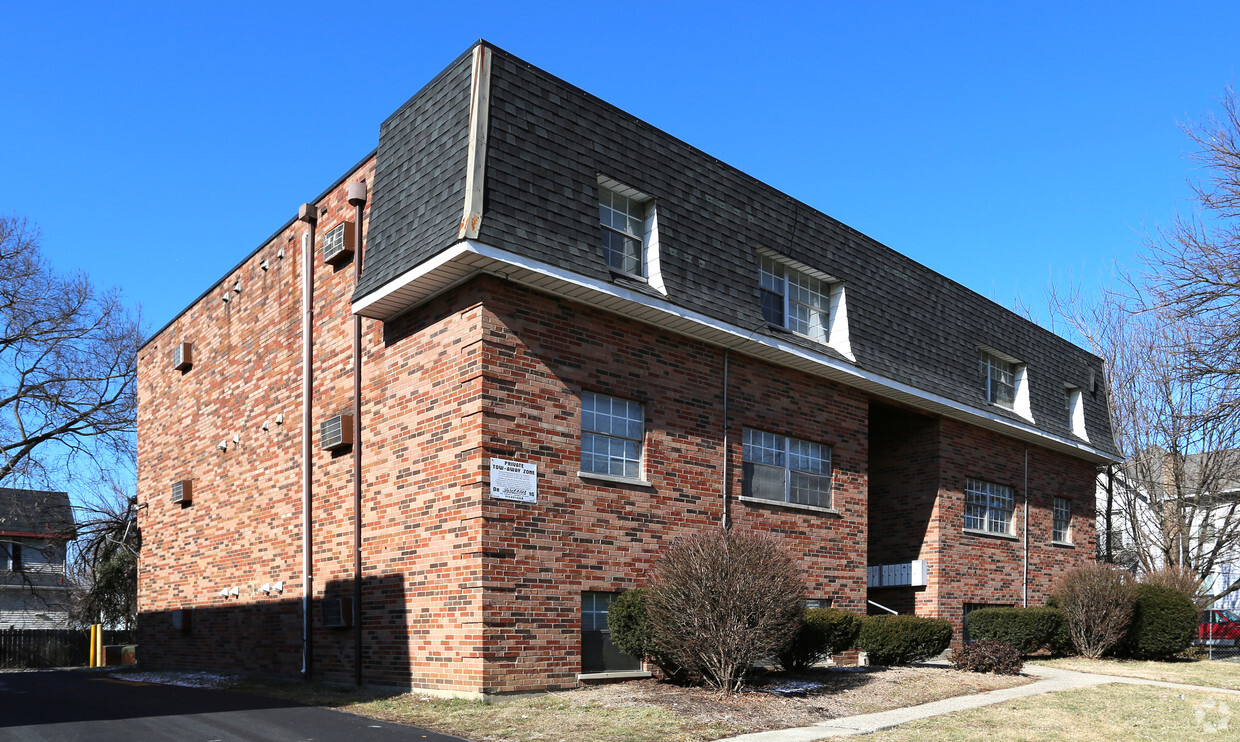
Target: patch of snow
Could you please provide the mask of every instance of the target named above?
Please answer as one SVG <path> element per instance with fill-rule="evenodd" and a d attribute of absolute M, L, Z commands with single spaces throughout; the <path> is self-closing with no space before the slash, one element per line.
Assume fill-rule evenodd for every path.
<path fill-rule="evenodd" d="M 820 690 L 826 687 L 824 683 L 801 681 L 785 681 L 779 683 L 753 688 L 752 692 L 759 692 L 788 697 L 805 697 L 810 692 Z"/>
<path fill-rule="evenodd" d="M 126 672 L 109 675 L 115 679 L 125 681 L 202 688 L 217 688 L 232 684 L 238 680 L 238 676 L 204 672 Z"/>

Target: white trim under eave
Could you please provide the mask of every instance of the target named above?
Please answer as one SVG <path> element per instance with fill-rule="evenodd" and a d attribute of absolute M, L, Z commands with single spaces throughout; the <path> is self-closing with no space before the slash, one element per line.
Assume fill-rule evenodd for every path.
<path fill-rule="evenodd" d="M 675 318 L 713 331 L 724 338 L 713 338 L 707 342 L 733 348 L 754 356 L 752 345 L 758 345 L 810 363 L 828 373 L 829 378 L 937 413 L 952 412 L 952 417 L 966 421 L 985 421 L 988 429 L 1046 442 L 1061 450 L 1069 450 L 1101 462 L 1119 462 L 1117 458 L 1090 445 L 1043 431 L 1031 425 L 976 408 L 857 367 L 821 353 L 677 306 L 667 301 L 602 280 L 589 277 L 473 240 L 463 240 L 354 303 L 353 313 L 384 321 L 406 311 L 469 276 L 453 270 L 442 285 L 415 287 L 458 262 L 482 258 L 501 265 L 469 267 L 470 273 L 486 273 L 519 283 L 527 283 L 514 273 L 523 270 L 604 296 L 652 309 L 669 319 Z M 578 292 L 571 299 L 588 305 L 596 304 Z M 647 318 L 638 318 L 651 325 L 661 326 L 660 322 Z M 556 293 L 554 289 L 539 283 L 539 290 Z M 608 307 L 609 311 L 625 315 L 613 307 Z"/>

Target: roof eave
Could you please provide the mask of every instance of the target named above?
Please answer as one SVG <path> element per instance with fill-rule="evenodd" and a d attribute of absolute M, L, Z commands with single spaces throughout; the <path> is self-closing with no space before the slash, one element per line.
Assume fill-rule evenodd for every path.
<path fill-rule="evenodd" d="M 1079 440 L 1054 435 L 1026 423 L 963 404 L 867 370 L 823 352 L 816 351 L 725 322 L 615 284 L 582 275 L 473 240 L 463 240 L 352 303 L 354 314 L 387 322 L 479 274 L 490 275 L 745 354 L 860 389 L 881 398 L 905 404 L 1081 458 L 1099 464 L 1119 462 L 1117 455 Z"/>

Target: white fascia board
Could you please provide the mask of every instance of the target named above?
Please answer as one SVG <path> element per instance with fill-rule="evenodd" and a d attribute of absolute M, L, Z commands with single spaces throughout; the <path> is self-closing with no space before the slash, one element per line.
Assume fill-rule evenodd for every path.
<path fill-rule="evenodd" d="M 976 408 L 857 367 L 849 363 L 775 337 L 768 336 L 675 305 L 670 302 L 599 279 L 592 278 L 473 240 L 463 240 L 352 304 L 354 314 L 386 321 L 478 273 L 489 274 L 631 317 L 650 324 L 837 381 L 884 397 L 1098 462 L 1118 462 L 1118 458 L 1082 442 L 1048 433 L 1031 425 Z"/>

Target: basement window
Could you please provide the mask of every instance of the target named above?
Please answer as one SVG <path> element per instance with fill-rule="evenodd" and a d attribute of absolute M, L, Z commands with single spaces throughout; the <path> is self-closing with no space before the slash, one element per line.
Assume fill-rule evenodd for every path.
<path fill-rule="evenodd" d="M 608 613 L 611 605 L 620 594 L 611 592 L 583 592 L 581 614 L 581 673 L 623 672 L 640 670 L 640 660 L 617 649 L 612 643 L 608 620 Z"/>

